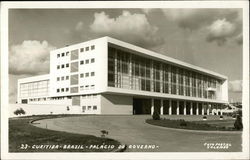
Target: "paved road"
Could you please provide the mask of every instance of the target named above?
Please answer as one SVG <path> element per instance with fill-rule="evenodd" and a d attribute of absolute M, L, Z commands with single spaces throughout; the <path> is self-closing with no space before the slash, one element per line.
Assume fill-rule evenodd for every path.
<path fill-rule="evenodd" d="M 47 119 L 36 121 L 41 124 L 33 124 L 39 127 L 43 127 L 43 129 L 46 125 L 48 129 L 84 134 L 88 134 L 97 136 L 101 135 L 100 131 L 104 129 L 109 132 L 108 137 L 115 139 L 119 141 L 124 144 L 131 145 L 138 145 L 142 144 L 147 145 L 151 144 L 157 147 L 154 149 L 136 149 L 130 148 L 126 151 L 146 151 L 150 152 L 154 151 L 169 152 L 195 152 L 224 151 L 241 151 L 241 133 L 224 133 L 218 132 L 214 133 L 204 132 L 197 132 L 174 129 L 170 129 L 151 125 L 145 123 L 145 119 L 152 117 L 148 115 L 118 116 L 106 116 L 102 115 L 100 116 L 90 116 L 68 117 L 51 119 Z M 232 146 L 227 149 L 206 149 L 203 143 L 230 143 Z"/>

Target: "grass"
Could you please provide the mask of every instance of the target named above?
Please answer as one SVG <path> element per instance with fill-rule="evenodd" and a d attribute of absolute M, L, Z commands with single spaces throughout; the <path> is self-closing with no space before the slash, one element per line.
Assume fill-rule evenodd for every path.
<path fill-rule="evenodd" d="M 215 131 L 232 131 L 237 130 L 233 127 L 234 121 L 235 120 L 227 120 L 217 121 L 213 120 L 209 121 L 186 121 L 182 119 L 176 120 L 164 119 L 158 120 L 148 119 L 147 118 L 146 123 L 153 125 L 155 125 L 165 127 L 183 129 L 196 130 Z"/>
<path fill-rule="evenodd" d="M 9 152 L 108 152 L 116 150 L 120 143 L 112 139 L 107 138 L 103 138 L 89 135 L 76 134 L 64 132 L 49 130 L 36 127 L 30 124 L 31 121 L 38 119 L 51 118 L 55 118 L 69 115 L 63 115 L 53 116 L 49 115 L 47 116 L 32 116 L 20 118 L 9 118 Z M 52 147 L 54 145 L 55 149 L 46 149 L 46 145 Z M 104 144 L 106 146 L 102 149 L 96 147 L 102 147 Z M 74 145 L 72 149 L 65 147 L 68 146 L 68 147 Z"/>

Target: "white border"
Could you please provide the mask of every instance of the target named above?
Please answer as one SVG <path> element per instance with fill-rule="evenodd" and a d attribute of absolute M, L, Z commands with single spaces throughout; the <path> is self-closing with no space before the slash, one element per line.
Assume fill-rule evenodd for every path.
<path fill-rule="evenodd" d="M 106 1 L 98 2 L 95 1 L 91 2 L 78 2 L 73 2 L 1 2 L 1 143 L 1 158 L 4 159 L 73 159 L 85 158 L 92 159 L 163 159 L 234 159 L 249 159 L 249 2 L 247 1 L 166 1 L 148 1 L 144 2 L 140 1 L 136 1 L 104 2 Z M 243 8 L 243 75 L 243 123 L 244 127 L 243 136 L 243 152 L 203 152 L 160 152 L 154 153 L 144 152 L 140 153 L 136 152 L 130 153 L 8 153 L 8 97 L 8 54 L 8 9 L 12 8 L 88 8 Z"/>

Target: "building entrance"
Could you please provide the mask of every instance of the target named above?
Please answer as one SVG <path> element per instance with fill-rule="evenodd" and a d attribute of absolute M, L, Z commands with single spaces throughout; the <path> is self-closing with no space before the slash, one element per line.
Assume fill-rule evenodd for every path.
<path fill-rule="evenodd" d="M 133 98 L 133 113 L 134 115 L 137 114 L 135 115 L 140 114 L 151 114 L 151 99 L 145 99 Z"/>

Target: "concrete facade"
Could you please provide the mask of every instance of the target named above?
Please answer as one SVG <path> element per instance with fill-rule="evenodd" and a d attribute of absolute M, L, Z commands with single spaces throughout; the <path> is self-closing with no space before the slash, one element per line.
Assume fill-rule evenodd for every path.
<path fill-rule="evenodd" d="M 156 53 L 137 46 L 108 37 L 101 38 L 69 46 L 51 51 L 50 56 L 50 74 L 25 78 L 18 80 L 18 103 L 40 105 L 45 105 L 52 104 L 51 108 L 56 105 L 61 105 L 65 107 L 78 107 L 79 114 L 145 114 L 152 113 L 155 109 L 161 114 L 181 114 L 185 115 L 206 114 L 218 114 L 228 100 L 228 81 L 226 76 Z M 137 103 L 133 102 L 137 99 Z M 142 108 L 147 106 L 149 108 Z"/>

